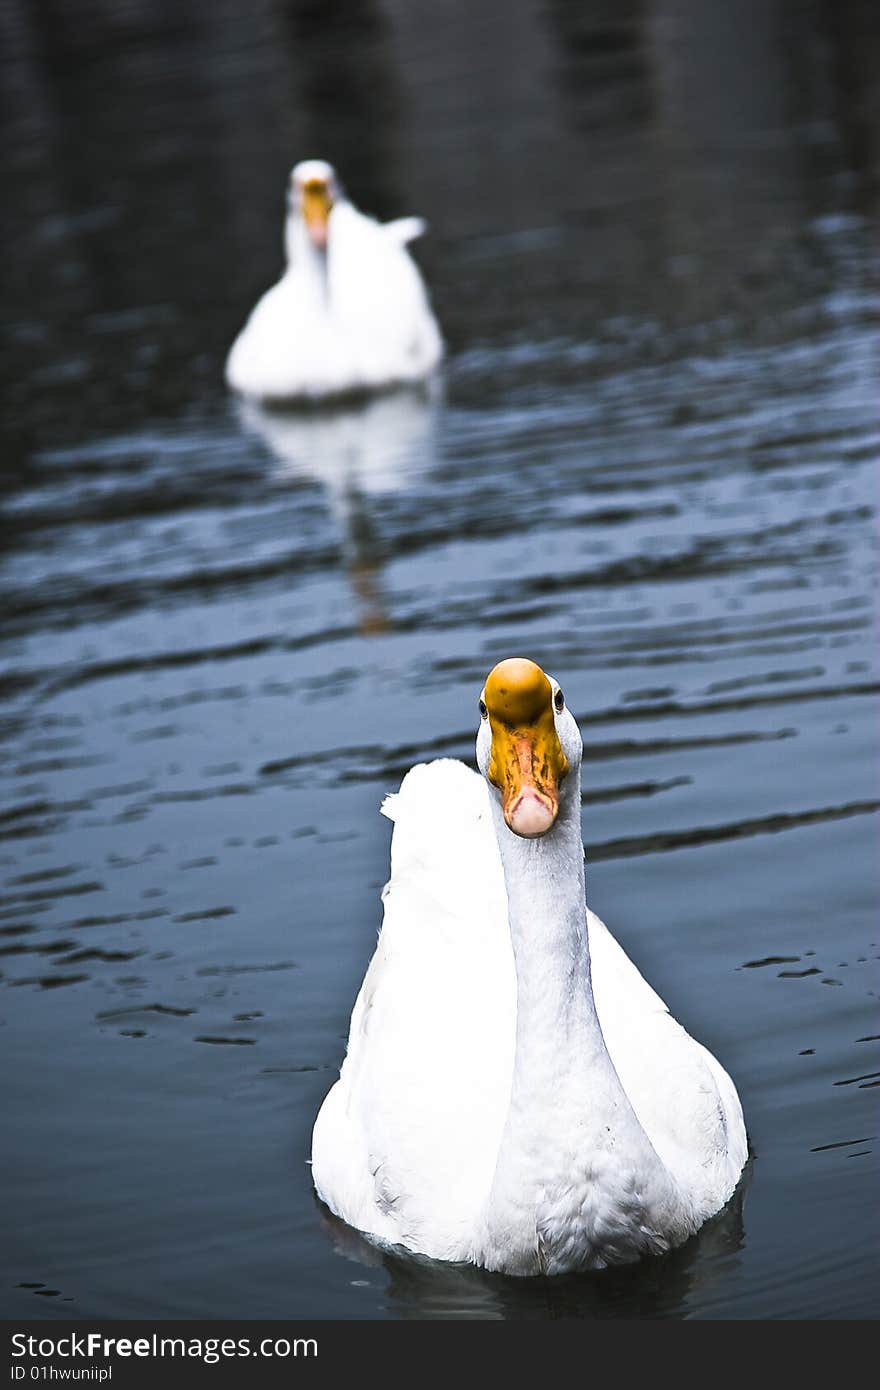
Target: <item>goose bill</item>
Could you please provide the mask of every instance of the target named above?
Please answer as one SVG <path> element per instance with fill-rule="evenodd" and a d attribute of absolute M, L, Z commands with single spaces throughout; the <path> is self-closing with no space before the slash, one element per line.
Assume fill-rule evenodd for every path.
<path fill-rule="evenodd" d="M 559 782 L 568 768 L 555 729 L 512 729 L 502 726 L 493 728 L 490 778 L 502 792 L 502 809 L 506 823 L 513 832 L 524 838 L 536 838 L 546 833 L 555 823 L 559 809 Z"/>
<path fill-rule="evenodd" d="M 304 185 L 302 193 L 302 210 L 308 233 L 313 245 L 320 249 L 326 248 L 329 215 L 333 204 L 332 199 L 326 184 L 318 180 L 312 180 Z"/>

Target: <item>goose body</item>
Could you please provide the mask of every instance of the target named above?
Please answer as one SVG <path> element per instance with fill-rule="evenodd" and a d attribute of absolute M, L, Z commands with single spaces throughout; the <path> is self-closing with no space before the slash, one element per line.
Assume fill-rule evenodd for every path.
<path fill-rule="evenodd" d="M 334 169 L 322 161 L 308 160 L 293 169 L 285 233 L 286 271 L 258 302 L 232 346 L 226 362 L 227 385 L 247 397 L 265 402 L 308 401 L 382 389 L 423 380 L 436 368 L 444 353 L 441 336 L 420 274 L 406 247 L 425 228 L 420 218 L 402 218 L 383 225 L 357 210 L 342 192 Z"/>
<path fill-rule="evenodd" d="M 624 1263 L 680 1245 L 732 1196 L 747 1157 L 746 1133 L 736 1088 L 720 1064 L 677 1023 L 599 918 L 585 907 L 580 810 L 580 735 L 556 685 L 531 663 L 515 660 L 497 666 L 487 681 L 477 751 L 482 777 L 453 759 L 413 767 L 382 809 L 394 822 L 382 931 L 353 1010 L 346 1059 L 314 1125 L 311 1166 L 317 1192 L 337 1216 L 374 1240 L 441 1260 L 466 1262 L 514 1275 L 554 1274 Z M 539 689 L 538 705 L 521 696 L 529 681 Z"/>

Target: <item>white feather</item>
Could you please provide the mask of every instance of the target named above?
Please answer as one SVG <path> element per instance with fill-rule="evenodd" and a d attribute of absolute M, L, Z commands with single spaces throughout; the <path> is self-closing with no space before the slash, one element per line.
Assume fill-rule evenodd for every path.
<path fill-rule="evenodd" d="M 536 1196 L 528 1164 L 514 1169 L 515 1197 L 523 1188 L 533 1249 L 518 1256 L 512 1235 L 495 1239 L 486 1229 L 487 1202 L 496 1177 L 511 1097 L 517 1015 L 517 985 L 504 874 L 486 781 L 457 761 L 442 760 L 414 767 L 381 809 L 394 822 L 390 879 L 383 892 L 385 920 L 353 1011 L 346 1059 L 314 1125 L 312 1169 L 317 1192 L 338 1216 L 372 1238 L 445 1260 L 472 1261 L 516 1273 L 575 1268 L 608 1263 L 679 1243 L 730 1198 L 746 1159 L 747 1143 L 740 1104 L 731 1080 L 713 1057 L 680 1027 L 599 918 L 586 911 L 595 1009 L 611 1061 L 666 1183 L 657 1211 L 671 1210 L 668 1233 L 629 1233 L 630 1209 L 651 1203 L 641 1192 L 631 1195 L 639 1163 L 627 1153 L 625 1126 L 618 1147 L 562 1166 L 561 1196 L 550 1177 Z M 557 1097 L 549 1096 L 544 1126 L 555 1152 L 563 1154 L 582 1131 Z M 583 1077 L 586 1104 L 597 1111 L 613 1103 L 607 1081 Z M 572 1191 L 584 1170 L 584 1191 Z"/>
<path fill-rule="evenodd" d="M 424 235 L 427 230 L 427 223 L 422 217 L 410 216 L 395 219 L 388 223 L 384 224 L 384 232 L 401 245 L 406 245 L 410 242 Z"/>

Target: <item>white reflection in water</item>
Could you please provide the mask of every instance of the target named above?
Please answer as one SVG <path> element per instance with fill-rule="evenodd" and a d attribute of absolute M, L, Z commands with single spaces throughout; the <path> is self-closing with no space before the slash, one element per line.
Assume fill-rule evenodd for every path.
<path fill-rule="evenodd" d="M 365 636 L 387 631 L 389 620 L 382 582 L 383 550 L 378 523 L 382 497 L 405 490 L 432 467 L 437 455 L 437 425 L 442 402 L 442 383 L 435 378 L 423 386 L 398 390 L 337 408 L 308 411 L 285 411 L 264 407 L 250 400 L 237 403 L 242 425 L 258 435 L 274 457 L 281 479 L 318 481 L 323 486 L 340 535 L 343 562 L 358 605 L 360 629 Z"/>

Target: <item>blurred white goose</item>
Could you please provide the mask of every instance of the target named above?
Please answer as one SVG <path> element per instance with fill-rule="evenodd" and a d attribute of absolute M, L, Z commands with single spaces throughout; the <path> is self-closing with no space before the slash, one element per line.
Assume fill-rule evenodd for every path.
<path fill-rule="evenodd" d="M 333 167 L 322 160 L 307 160 L 292 169 L 285 232 L 287 268 L 281 279 L 260 299 L 232 347 L 226 363 L 226 381 L 235 391 L 262 401 L 314 400 L 417 381 L 429 375 L 442 359 L 443 343 L 419 272 L 407 250 L 407 243 L 425 231 L 421 218 L 403 218 L 383 225 L 358 211 L 345 197 Z"/>
<path fill-rule="evenodd" d="M 585 907 L 580 810 L 581 738 L 557 683 L 530 661 L 511 658 L 492 669 L 481 698 L 477 756 L 482 778 L 454 759 L 415 766 L 382 810 L 395 822 L 382 932 L 353 1010 L 346 1060 L 318 1115 L 313 1134 L 312 1169 L 317 1193 L 339 1217 L 374 1240 L 445 1261 L 465 1262 L 513 1275 L 555 1274 L 625 1263 L 678 1246 L 724 1206 L 734 1192 L 748 1153 L 737 1090 L 719 1063 L 677 1023 L 600 920 Z"/>

